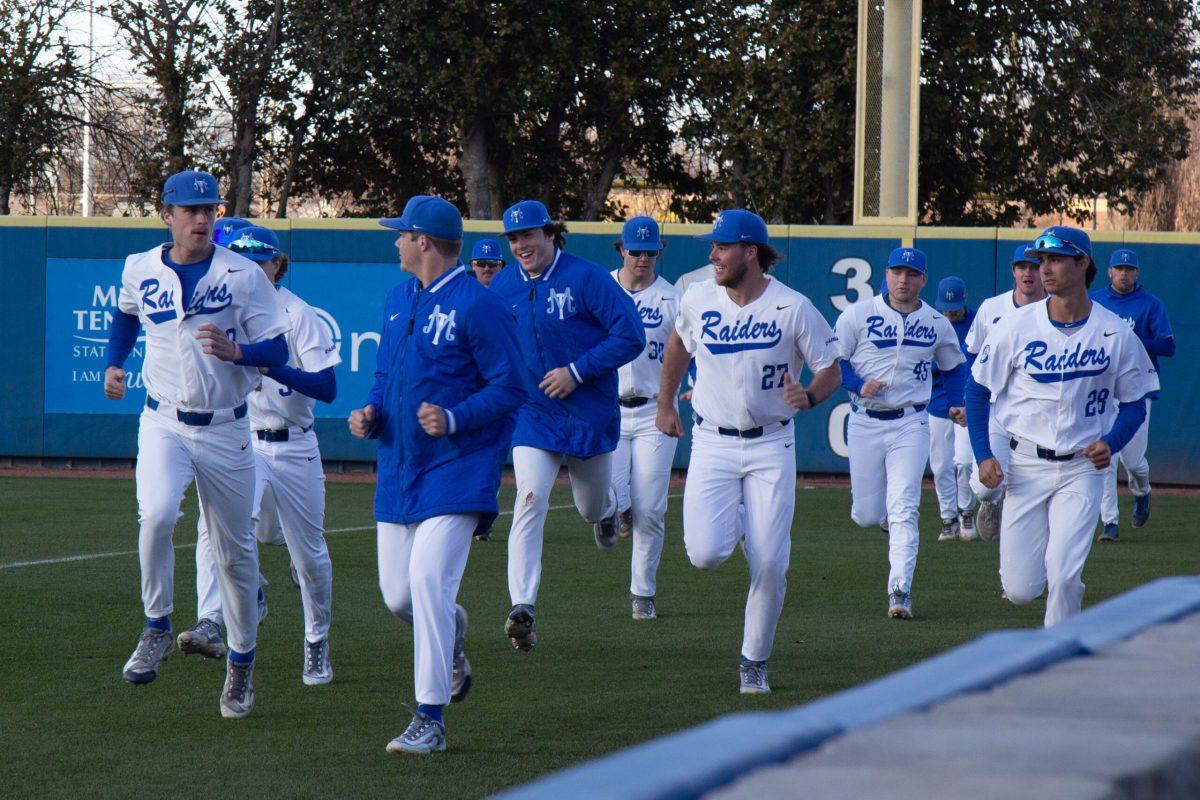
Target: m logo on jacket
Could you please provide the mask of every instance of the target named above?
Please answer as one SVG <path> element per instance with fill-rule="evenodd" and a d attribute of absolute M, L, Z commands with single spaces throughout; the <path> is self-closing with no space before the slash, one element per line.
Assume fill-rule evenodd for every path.
<path fill-rule="evenodd" d="M 426 326 L 421 330 L 424 334 L 433 333 L 432 344 L 438 345 L 443 335 L 448 342 L 455 341 L 455 334 L 456 324 L 455 317 L 456 311 L 452 309 L 449 314 L 441 312 L 440 305 L 435 305 L 428 318 Z"/>

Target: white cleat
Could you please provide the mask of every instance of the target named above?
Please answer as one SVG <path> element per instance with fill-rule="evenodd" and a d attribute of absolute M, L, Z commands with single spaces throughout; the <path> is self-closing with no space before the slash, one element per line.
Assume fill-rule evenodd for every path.
<path fill-rule="evenodd" d="M 305 640 L 304 647 L 304 664 L 302 672 L 302 682 L 306 685 L 322 685 L 330 683 L 333 677 L 333 670 L 330 660 L 328 638 L 326 638 L 314 643 Z"/>
<path fill-rule="evenodd" d="M 220 709 L 222 717 L 229 718 L 244 718 L 250 714 L 254 704 L 255 696 L 253 680 L 254 661 L 244 665 L 235 664 L 231 661 L 227 661 L 227 675 L 220 699 Z"/>
<path fill-rule="evenodd" d="M 177 645 L 181 653 L 188 655 L 197 654 L 212 659 L 224 658 L 227 651 L 221 636 L 220 627 L 215 621 L 206 618 L 200 620 L 190 628 L 180 633 L 177 639 Z"/>
<path fill-rule="evenodd" d="M 1002 506 L 1000 502 L 981 501 L 977 509 L 975 526 L 980 538 L 985 541 L 998 541 L 1000 533 L 1001 516 Z"/>
<path fill-rule="evenodd" d="M 409 709 L 406 705 L 405 708 L 412 711 L 413 717 L 405 732 L 390 741 L 386 747 L 387 752 L 415 755 L 426 755 L 447 750 L 444 724 L 416 710 Z"/>
<path fill-rule="evenodd" d="M 740 691 L 741 694 L 767 694 L 771 692 L 767 677 L 767 662 L 743 662 L 738 666 Z"/>

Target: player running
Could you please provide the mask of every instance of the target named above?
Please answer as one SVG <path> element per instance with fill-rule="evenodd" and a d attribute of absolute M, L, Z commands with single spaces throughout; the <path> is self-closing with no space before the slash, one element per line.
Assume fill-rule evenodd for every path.
<path fill-rule="evenodd" d="M 744 549 L 750 572 L 739 673 L 741 694 L 769 693 L 767 664 L 785 594 L 795 496 L 796 458 L 792 416 L 822 402 L 838 387 L 836 340 L 830 327 L 808 299 L 767 274 L 780 255 L 769 243 L 767 226 L 759 216 L 743 209 L 722 211 L 709 233 L 697 237 L 711 242 L 715 279 L 694 284 L 683 296 L 675 326 L 668 343 L 657 400 L 657 427 L 674 438 L 684 434 L 675 398 L 691 356 L 696 358 L 693 441 L 684 497 L 684 541 L 690 561 L 700 569 L 715 569 L 726 561 L 744 532 Z M 807 388 L 796 382 L 805 363 L 815 374 Z"/>
<path fill-rule="evenodd" d="M 900 247 L 890 252 L 885 275 L 887 293 L 854 303 L 843 311 L 835 324 L 843 385 L 852 398 L 847 437 L 852 497 L 851 518 L 861 527 L 874 527 L 886 518 L 889 541 L 888 616 L 895 619 L 912 619 L 912 585 L 918 550 L 918 527 L 921 484 L 930 446 L 927 409 L 931 394 L 931 368 L 944 371 L 948 398 L 960 397 L 965 376 L 965 357 L 951 323 L 918 296 L 927 280 L 926 254 L 912 247 Z M 957 416 L 963 409 L 952 407 L 949 412 Z"/>
<path fill-rule="evenodd" d="M 961 395 L 951 398 L 947 389 L 946 372 L 933 368 L 931 396 L 928 408 L 930 440 L 929 461 L 939 505 L 941 522 L 939 541 L 956 540 L 970 541 L 978 538 L 973 521 L 976 501 L 969 482 L 973 462 L 968 433 L 965 427 L 965 414 L 961 413 L 963 399 Z M 961 278 L 950 276 L 939 281 L 934 306 L 951 324 L 965 353 L 965 338 L 976 312 L 968 307 L 965 285 Z M 960 390 L 965 383 L 965 379 L 954 384 Z"/>
<path fill-rule="evenodd" d="M 1050 297 L 1046 302 L 1030 304 L 1005 315 L 986 337 L 966 389 L 968 423 L 981 482 L 991 489 L 1007 478 L 1000 542 L 1000 570 L 1006 597 L 1015 604 L 1028 604 L 1048 587 L 1044 625 L 1049 626 L 1079 613 L 1085 588 L 1081 576 L 1090 547 L 1112 454 L 1120 451 L 1145 420 L 1145 397 L 1160 388 L 1154 366 L 1128 323 L 1088 297 L 1087 288 L 1096 270 L 1087 233 L 1074 227 L 1052 226 L 1037 238 L 1025 257 L 1039 259 L 1041 280 Z M 1009 460 L 1005 470 L 994 456 L 986 420 L 989 400 L 1001 428 L 1008 433 Z"/>

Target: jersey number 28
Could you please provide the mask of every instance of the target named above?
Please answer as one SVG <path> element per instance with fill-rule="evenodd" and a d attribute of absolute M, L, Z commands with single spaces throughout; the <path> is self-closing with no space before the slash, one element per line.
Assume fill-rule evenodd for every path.
<path fill-rule="evenodd" d="M 1089 392 L 1085 408 L 1085 417 L 1091 417 L 1104 414 L 1107 400 L 1109 395 L 1109 389 L 1102 389 Z"/>

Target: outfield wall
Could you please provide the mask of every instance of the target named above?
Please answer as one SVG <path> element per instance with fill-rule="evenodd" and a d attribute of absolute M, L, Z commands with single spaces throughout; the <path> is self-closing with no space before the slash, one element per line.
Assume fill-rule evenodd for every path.
<path fill-rule="evenodd" d="M 158 219 L 0 217 L 0 313 L 7 322 L 7 345 L 0 354 L 0 456 L 43 458 L 130 458 L 135 455 L 136 419 L 145 397 L 140 384 L 141 344 L 127 364 L 131 388 L 123 402 L 106 401 L 103 396 L 104 349 L 124 256 L 165 241 L 165 228 Z M 365 398 L 373 370 L 384 298 L 393 285 L 409 278 L 397 268 L 393 234 L 371 220 L 269 220 L 293 262 L 284 283 L 316 308 L 337 341 L 344 362 L 337 370 L 339 394 L 334 404 L 316 406 L 323 455 L 330 460 L 374 460 L 374 444 L 350 438 L 343 419 Z M 1034 236 L 1029 230 L 950 228 L 873 228 L 842 226 L 770 226 L 771 241 L 786 257 L 773 274 L 811 298 L 832 325 L 842 307 L 879 292 L 887 252 L 901 244 L 915 244 L 929 256 L 930 282 L 924 297 L 932 299 L 937 281 L 951 273 L 965 279 L 971 304 L 1012 286 L 1008 261 L 1016 243 Z M 1114 249 L 1124 246 L 1138 251 L 1145 286 L 1165 300 L 1180 349 L 1175 357 L 1164 362 L 1163 398 L 1155 403 L 1149 449 L 1155 481 L 1200 485 L 1200 430 L 1191 406 L 1200 378 L 1200 356 L 1188 344 L 1197 341 L 1200 300 L 1188 291 L 1193 260 L 1200 260 L 1200 235 L 1104 232 L 1094 234 L 1096 261 L 1103 266 Z M 796 418 L 797 468 L 809 472 L 846 473 L 845 422 L 850 406 L 841 391 L 829 402 Z M 692 237 L 709 226 L 666 224 L 662 271 L 669 281 L 706 263 L 708 246 Z M 612 247 L 620 229 L 617 223 L 572 223 L 568 249 L 614 269 L 619 261 Z M 500 223 L 467 221 L 465 251 L 482 236 L 498 236 Z M 687 440 L 677 451 L 677 465 L 686 465 Z"/>

